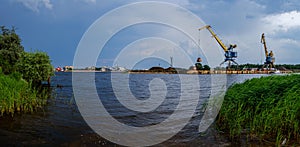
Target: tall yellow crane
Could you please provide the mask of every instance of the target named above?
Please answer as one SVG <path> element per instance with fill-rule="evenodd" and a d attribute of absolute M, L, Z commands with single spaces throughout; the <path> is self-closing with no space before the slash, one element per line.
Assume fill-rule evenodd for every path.
<path fill-rule="evenodd" d="M 230 46 L 228 47 L 223 43 L 219 37 L 215 34 L 211 28 L 211 26 L 210 25 L 206 25 L 206 26 L 199 28 L 199 31 L 203 29 L 207 29 L 215 39 L 217 42 L 221 47 L 224 51 L 225 52 L 224 56 L 225 54 L 225 59 L 220 65 L 220 66 L 226 62 L 228 62 L 228 68 L 230 68 L 231 64 L 231 62 L 235 63 L 237 66 L 238 64 L 239 63 L 235 62 L 235 58 L 237 58 L 237 52 L 236 52 L 232 50 L 238 46 L 235 44 L 230 44 Z"/>
<path fill-rule="evenodd" d="M 274 66 L 275 59 L 274 54 L 272 51 L 268 52 L 268 51 L 265 39 L 264 33 L 262 33 L 261 40 L 261 42 L 264 46 L 266 60 L 265 61 L 263 68 L 266 66 L 269 68 L 273 68 Z"/>

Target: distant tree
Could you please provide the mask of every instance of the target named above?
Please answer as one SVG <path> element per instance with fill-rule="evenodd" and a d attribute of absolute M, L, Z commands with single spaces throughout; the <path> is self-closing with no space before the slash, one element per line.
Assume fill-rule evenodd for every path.
<path fill-rule="evenodd" d="M 202 66 L 202 64 L 198 62 L 198 63 L 195 64 L 196 69 L 199 70 L 210 70 L 210 67 L 207 65 Z"/>
<path fill-rule="evenodd" d="M 6 28 L 5 26 L 1 26 L 0 42 L 0 67 L 2 67 L 2 70 L 4 74 L 9 74 L 14 72 L 15 70 L 15 65 L 16 63 L 19 59 L 22 52 L 24 52 L 24 48 L 21 44 L 21 40 L 19 36 L 15 33 L 15 29 L 13 26 L 11 30 Z"/>
<path fill-rule="evenodd" d="M 202 64 L 200 63 L 196 63 L 195 66 L 197 70 L 202 70 L 203 68 Z"/>
<path fill-rule="evenodd" d="M 42 80 L 43 81 L 49 80 L 47 79 L 54 74 L 53 67 L 51 64 L 51 62 L 48 55 L 44 52 L 37 51 L 35 52 L 24 52 L 21 54 L 21 58 L 18 61 L 16 65 L 17 67 L 17 71 L 21 73 L 22 74 L 22 78 L 35 84 L 40 84 Z"/>
<path fill-rule="evenodd" d="M 203 68 L 203 70 L 210 70 L 210 67 L 208 65 L 204 65 Z"/>
<path fill-rule="evenodd" d="M 296 65 L 292 64 L 277 64 L 279 65 L 275 65 L 275 67 L 286 67 L 284 68 L 292 70 L 295 69 L 300 69 L 300 64 L 294 64 Z"/>

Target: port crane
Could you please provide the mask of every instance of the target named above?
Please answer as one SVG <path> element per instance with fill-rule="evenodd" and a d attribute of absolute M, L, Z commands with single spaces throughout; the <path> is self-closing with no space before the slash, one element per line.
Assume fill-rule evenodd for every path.
<path fill-rule="evenodd" d="M 236 57 L 237 59 L 237 52 L 232 50 L 238 46 L 235 44 L 230 44 L 228 48 L 221 40 L 213 31 L 214 30 L 212 30 L 210 25 L 206 25 L 206 26 L 199 28 L 199 31 L 203 29 L 207 29 L 216 40 L 221 47 L 224 51 L 225 52 L 224 56 L 225 54 L 225 59 L 220 65 L 220 66 L 226 62 L 228 62 L 228 68 L 232 67 L 231 66 L 231 62 L 235 63 L 237 66 L 238 64 L 235 60 Z"/>
<path fill-rule="evenodd" d="M 269 53 L 268 51 L 265 39 L 264 33 L 262 33 L 261 40 L 261 42 L 264 46 L 265 55 L 266 59 L 263 67 L 264 69 L 265 66 L 269 68 L 273 68 L 274 66 L 275 59 L 274 54 L 271 50 Z"/>

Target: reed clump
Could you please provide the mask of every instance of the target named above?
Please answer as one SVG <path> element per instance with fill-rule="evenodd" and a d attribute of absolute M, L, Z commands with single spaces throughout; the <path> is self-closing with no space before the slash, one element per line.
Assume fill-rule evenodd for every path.
<path fill-rule="evenodd" d="M 275 76 L 256 78 L 248 80 L 243 83 L 234 85 L 229 88 L 224 98 L 224 101 L 216 122 L 219 129 L 223 131 L 228 132 L 231 139 L 237 138 L 243 136 L 247 136 L 248 139 L 257 139 L 264 141 L 272 142 L 279 145 L 284 142 L 292 144 L 300 141 L 300 75 L 295 75 Z"/>
<path fill-rule="evenodd" d="M 9 75 L 4 75 L 0 70 L 0 116 L 3 116 L 4 114 L 11 115 L 13 116 L 15 113 L 22 112 L 32 112 L 36 110 L 46 103 L 47 97 L 45 91 L 36 89 L 29 83 L 22 79 L 22 75 L 18 73 L 13 73 Z"/>

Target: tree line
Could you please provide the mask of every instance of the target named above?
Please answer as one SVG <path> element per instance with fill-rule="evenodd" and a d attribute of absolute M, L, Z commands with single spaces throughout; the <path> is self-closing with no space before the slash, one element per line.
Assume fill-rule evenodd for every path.
<path fill-rule="evenodd" d="M 262 64 L 251 64 L 247 63 L 249 64 L 232 65 L 231 68 L 236 69 L 241 69 L 239 70 L 245 69 L 256 68 L 260 69 L 264 67 L 263 66 Z M 275 68 L 280 69 L 284 69 L 282 68 L 289 70 L 299 70 L 300 68 L 300 64 L 277 64 L 276 63 Z"/>

